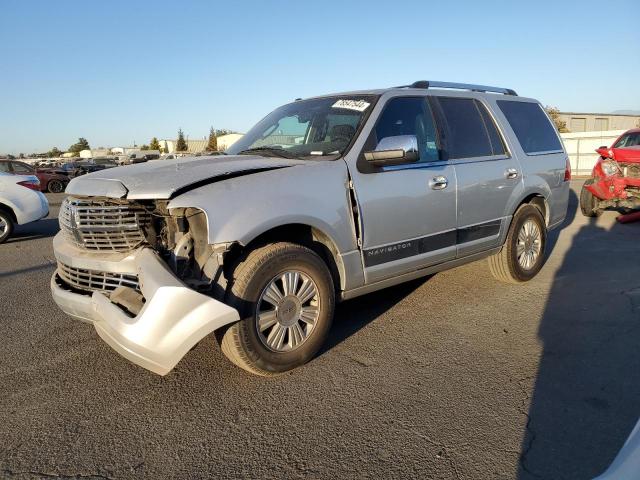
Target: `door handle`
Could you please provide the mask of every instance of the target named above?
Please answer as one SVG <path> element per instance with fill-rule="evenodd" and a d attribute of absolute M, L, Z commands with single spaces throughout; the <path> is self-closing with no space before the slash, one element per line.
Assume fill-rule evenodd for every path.
<path fill-rule="evenodd" d="M 518 178 L 518 171 L 514 168 L 507 168 L 505 172 L 505 177 L 508 179 L 514 179 Z"/>
<path fill-rule="evenodd" d="M 442 176 L 437 176 L 433 178 L 429 181 L 429 185 L 431 189 L 436 190 L 441 190 L 445 189 L 448 185 L 448 180 L 446 177 Z"/>

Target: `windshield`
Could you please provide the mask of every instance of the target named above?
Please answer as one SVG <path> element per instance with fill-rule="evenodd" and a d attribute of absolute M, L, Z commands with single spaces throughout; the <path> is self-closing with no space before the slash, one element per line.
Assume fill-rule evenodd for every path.
<path fill-rule="evenodd" d="M 622 148 L 627 147 L 640 146 L 640 132 L 634 132 L 623 135 L 621 138 L 614 146 L 614 148 Z"/>
<path fill-rule="evenodd" d="M 373 107 L 376 97 L 368 95 L 361 96 L 338 96 L 298 101 L 278 108 L 263 119 L 227 150 L 227 154 L 237 154 L 252 153 L 297 158 L 341 155 L 347 149 L 361 124 Z"/>

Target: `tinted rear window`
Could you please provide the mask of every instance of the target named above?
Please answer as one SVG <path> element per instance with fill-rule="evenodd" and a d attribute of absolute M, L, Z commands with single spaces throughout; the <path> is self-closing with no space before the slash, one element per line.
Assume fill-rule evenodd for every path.
<path fill-rule="evenodd" d="M 528 154 L 562 151 L 562 146 L 554 128 L 547 116 L 540 105 L 536 103 L 522 102 L 502 100 L 498 100 L 497 103 L 507 119 L 524 151 Z"/>

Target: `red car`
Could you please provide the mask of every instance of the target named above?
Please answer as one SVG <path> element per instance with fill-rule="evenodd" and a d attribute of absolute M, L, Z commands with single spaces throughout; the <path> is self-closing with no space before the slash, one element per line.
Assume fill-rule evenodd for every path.
<path fill-rule="evenodd" d="M 626 211 L 640 208 L 640 128 L 628 130 L 613 143 L 611 147 L 603 146 L 596 150 L 600 157 L 593 169 L 591 178 L 585 182 L 581 191 L 580 202 L 581 212 L 588 217 L 594 217 L 599 216 L 605 208 Z"/>
<path fill-rule="evenodd" d="M 44 192 L 59 193 L 64 192 L 66 186 L 70 179 L 67 175 L 46 169 L 38 169 L 26 163 L 18 161 L 1 159 L 0 162 L 0 172 L 23 175 L 36 175 L 40 182 L 40 190 Z"/>

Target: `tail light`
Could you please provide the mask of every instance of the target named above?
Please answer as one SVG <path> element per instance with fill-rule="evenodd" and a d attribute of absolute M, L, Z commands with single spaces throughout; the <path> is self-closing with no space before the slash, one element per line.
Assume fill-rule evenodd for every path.
<path fill-rule="evenodd" d="M 40 182 L 37 180 L 26 180 L 28 181 L 17 182 L 17 184 L 32 190 L 39 190 L 40 188 Z"/>
<path fill-rule="evenodd" d="M 571 180 L 571 165 L 570 160 L 567 156 L 565 169 L 564 180 L 565 182 Z"/>

